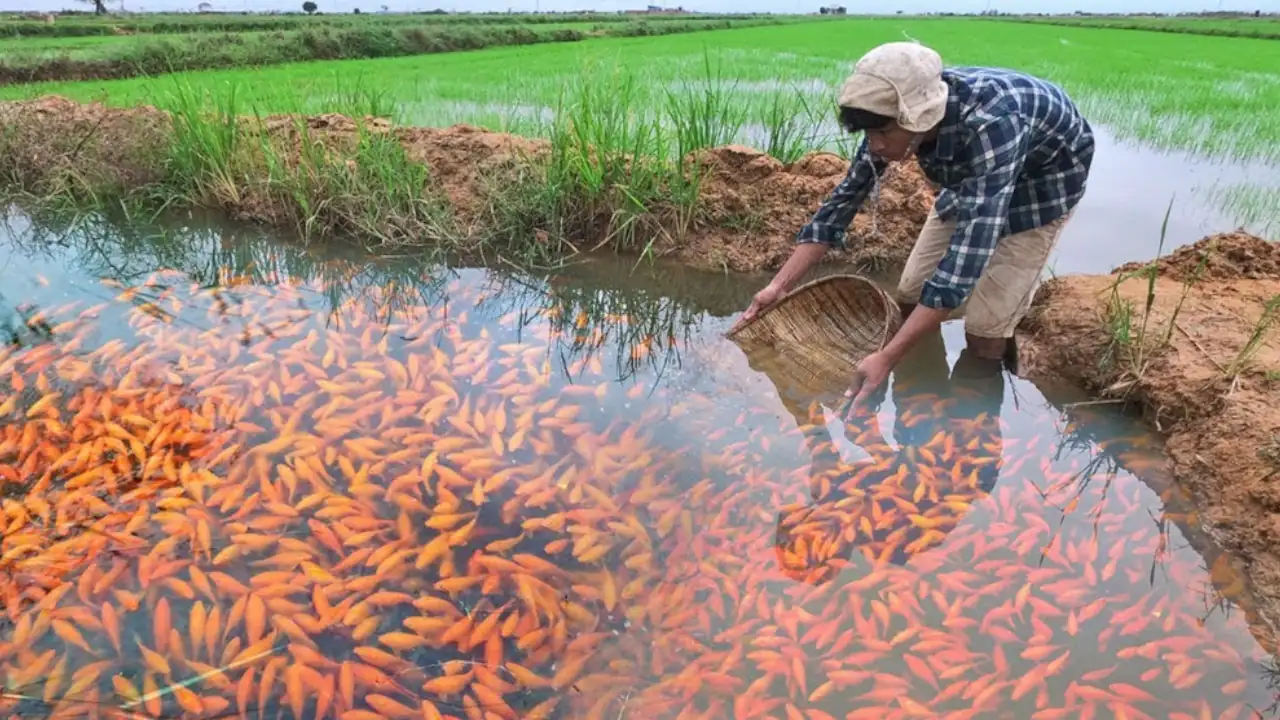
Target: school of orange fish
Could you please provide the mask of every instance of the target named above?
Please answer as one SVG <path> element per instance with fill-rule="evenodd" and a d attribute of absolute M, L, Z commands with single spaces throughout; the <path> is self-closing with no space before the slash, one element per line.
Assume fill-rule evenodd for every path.
<path fill-rule="evenodd" d="M 111 287 L 112 300 L 42 310 L 52 341 L 7 348 L 0 356 L 0 601 L 0 710 L 13 717 L 197 717 L 387 719 L 638 718 L 1244 718 L 1260 714 L 1260 653 L 1239 616 L 1206 610 L 1205 572 L 1194 553 L 1176 552 L 1149 513 L 1150 493 L 1138 481 L 1080 483 L 1086 456 L 1056 461 L 1052 433 L 1005 428 L 1000 437 L 940 431 L 907 459 L 891 454 L 837 465 L 815 481 L 796 422 L 765 396 L 754 406 L 669 388 L 651 377 L 618 384 L 600 357 L 561 366 L 547 352 L 556 339 L 546 325 L 517 330 L 515 314 L 484 319 L 473 288 L 456 282 L 450 308 L 428 307 L 389 321 L 359 302 L 341 308 L 335 323 L 305 307 L 311 289 L 300 285 L 199 287 L 163 271 L 137 287 Z M 977 475 L 994 462 L 1003 480 L 988 494 L 978 488 Z"/>

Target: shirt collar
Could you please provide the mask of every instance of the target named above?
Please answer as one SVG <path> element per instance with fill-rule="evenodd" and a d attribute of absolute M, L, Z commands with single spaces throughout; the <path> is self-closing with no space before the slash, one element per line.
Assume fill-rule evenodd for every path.
<path fill-rule="evenodd" d="M 950 89 L 948 94 L 946 108 L 935 143 L 933 151 L 930 156 L 934 159 L 941 161 L 949 161 L 955 158 L 961 127 L 960 121 L 961 109 L 961 102 L 956 87 L 958 80 L 948 72 L 944 71 L 943 78 L 947 83 Z"/>

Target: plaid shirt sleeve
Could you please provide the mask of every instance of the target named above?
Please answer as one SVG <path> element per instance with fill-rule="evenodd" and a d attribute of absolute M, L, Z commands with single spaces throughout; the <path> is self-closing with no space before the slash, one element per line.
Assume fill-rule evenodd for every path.
<path fill-rule="evenodd" d="M 883 174 L 887 166 L 883 161 L 873 160 L 867 149 L 867 142 L 864 136 L 846 176 L 817 211 L 810 222 L 801 229 L 796 239 L 797 244 L 812 243 L 821 243 L 844 250 L 846 246 L 844 240 L 847 229 L 874 186 L 875 178 Z"/>
<path fill-rule="evenodd" d="M 924 285 L 920 301 L 925 306 L 937 309 L 953 309 L 959 306 L 972 291 L 993 253 L 1005 226 L 1016 183 L 1028 151 L 1029 131 L 1014 114 L 993 117 L 978 128 L 972 142 L 972 147 L 979 151 L 973 163 L 973 174 L 963 182 L 956 194 L 956 229 L 947 252 L 941 260 L 934 274 Z"/>

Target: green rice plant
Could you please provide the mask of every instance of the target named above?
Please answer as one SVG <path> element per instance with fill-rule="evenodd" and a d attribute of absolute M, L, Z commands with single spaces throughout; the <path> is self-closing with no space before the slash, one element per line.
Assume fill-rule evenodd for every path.
<path fill-rule="evenodd" d="M 1197 265 L 1184 282 L 1178 301 L 1173 310 L 1164 335 L 1160 343 L 1160 347 L 1166 347 L 1171 341 L 1173 332 L 1177 327 L 1177 319 L 1185 302 L 1192 288 L 1198 283 L 1206 269 L 1209 259 L 1215 251 L 1214 245 L 1210 245 L 1202 255 Z"/>
<path fill-rule="evenodd" d="M 637 79 L 632 74 L 615 70 L 602 79 L 591 70 L 562 98 L 551 133 L 551 148 L 547 179 L 549 186 L 560 194 L 560 215 L 579 237 L 601 238 L 600 244 L 632 249 L 657 233 L 650 222 L 652 208 L 662 200 L 667 182 L 672 176 L 665 138 L 653 115 L 634 110 L 645 106 L 638 99 Z"/>
<path fill-rule="evenodd" d="M 851 161 L 855 156 L 863 140 L 863 133 L 849 133 L 840 128 L 831 140 L 836 147 L 836 152 L 840 157 Z M 839 104 L 833 101 L 828 108 L 834 118 L 839 115 Z"/>
<path fill-rule="evenodd" d="M 679 90 L 666 90 L 666 118 L 673 128 L 677 158 L 684 158 L 696 151 L 728 144 L 735 139 L 746 123 L 747 107 L 736 99 L 737 82 L 727 82 L 718 65 L 714 66 L 709 52 L 704 49 L 703 58 L 704 75 L 699 82 L 684 81 Z"/>
<path fill-rule="evenodd" d="M 814 143 L 813 129 L 816 125 L 813 103 L 797 88 L 787 92 L 772 92 L 760 102 L 759 113 L 765 134 L 764 151 L 784 163 L 793 163 L 812 150 L 819 149 Z"/>
<path fill-rule="evenodd" d="M 1262 313 L 1255 323 L 1250 335 L 1245 344 L 1224 371 L 1227 378 L 1235 382 L 1241 374 L 1252 365 L 1254 359 L 1265 341 L 1266 337 L 1275 321 L 1276 315 L 1280 308 L 1280 294 L 1271 298 L 1264 304 Z"/>
<path fill-rule="evenodd" d="M 162 101 L 161 108 L 169 112 L 172 125 L 165 166 L 167 180 L 165 191 L 189 199 L 204 198 L 226 206 L 241 202 L 240 181 L 236 174 L 235 164 L 241 136 L 238 86 L 233 85 L 213 100 L 211 110 L 204 94 L 185 84 L 176 84 L 172 92 Z"/>
<path fill-rule="evenodd" d="M 231 85 L 209 103 L 191 87 L 178 82 L 166 102 L 174 126 L 167 146 L 165 201 L 220 206 L 289 222 L 306 241 L 339 236 L 369 238 L 382 245 L 425 244 L 455 240 L 457 233 L 448 204 L 430 183 L 427 167 L 409 158 L 403 146 L 391 134 L 373 129 L 358 119 L 355 141 L 343 148 L 310 130 L 304 116 L 296 115 L 284 122 L 266 119 L 259 110 L 245 117 L 237 85 Z M 376 93 L 352 92 L 346 98 L 357 106 L 343 113 L 357 117 L 378 112 L 381 100 Z"/>

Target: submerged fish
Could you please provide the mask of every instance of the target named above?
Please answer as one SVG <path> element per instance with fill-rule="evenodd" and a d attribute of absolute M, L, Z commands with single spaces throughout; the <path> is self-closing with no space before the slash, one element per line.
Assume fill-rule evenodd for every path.
<path fill-rule="evenodd" d="M 13 713 L 341 718 L 698 717 L 972 717 L 992 712 L 1027 717 L 1229 717 L 1244 710 L 1252 658 L 1205 625 L 1195 599 L 1175 590 L 1199 576 L 1189 562 L 1174 559 L 1158 525 L 1134 520 L 1144 506 L 1136 482 L 1103 487 L 1083 460 L 1053 461 L 1052 434 L 1011 433 L 995 412 L 963 412 L 953 397 L 926 389 L 899 400 L 894 447 L 876 432 L 845 429 L 869 459 L 847 463 L 815 408 L 725 407 L 706 397 L 675 395 L 648 376 L 626 389 L 598 356 L 573 358 L 552 372 L 552 330 L 516 339 L 514 313 L 486 324 L 477 304 L 461 312 L 422 304 L 391 323 L 358 301 L 342 305 L 332 326 L 297 310 L 305 288 L 234 283 L 234 289 L 194 287 L 178 274 L 162 273 L 120 297 L 134 334 L 87 349 L 100 311 L 47 310 L 55 335 L 79 339 L 0 353 L 0 377 L 8 392 L 0 406 L 0 590 L 8 623 L 0 633 L 6 709 Z M 628 355 L 639 360 L 677 342 L 645 331 Z M 587 343 L 608 333 L 572 314 L 564 319 Z M 1238 594 L 1230 567 L 1214 565 L 1213 582 Z M 1152 555 L 1167 565 L 1168 585 L 1150 581 Z"/>

